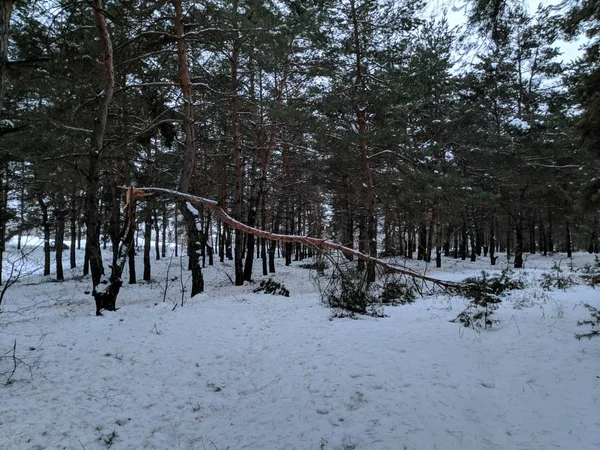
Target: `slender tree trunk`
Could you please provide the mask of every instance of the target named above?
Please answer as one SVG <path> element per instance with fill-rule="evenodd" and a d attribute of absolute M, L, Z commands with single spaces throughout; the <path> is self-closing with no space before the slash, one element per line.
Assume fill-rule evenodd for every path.
<path fill-rule="evenodd" d="M 212 235 L 213 237 L 212 228 L 212 217 L 210 211 L 206 211 L 206 215 L 205 226 L 203 235 L 204 237 L 206 253 L 208 257 L 208 262 L 209 266 L 214 265 L 214 245 Z"/>
<path fill-rule="evenodd" d="M 595 217 L 590 237 L 590 242 L 588 248 L 588 252 L 591 254 L 598 253 L 598 237 L 597 233 L 598 221 L 597 217 Z"/>
<path fill-rule="evenodd" d="M 427 230 L 425 222 L 422 220 L 419 226 L 418 237 L 418 243 L 417 260 L 426 260 L 427 235 Z"/>
<path fill-rule="evenodd" d="M 474 226 L 470 227 L 469 233 L 470 237 L 471 247 L 470 260 L 471 262 L 475 262 L 477 258 L 477 228 L 475 224 Z"/>
<path fill-rule="evenodd" d="M 76 259 L 76 253 L 77 231 L 77 210 L 75 206 L 75 197 L 74 194 L 71 198 L 70 219 L 70 268 L 72 269 L 76 268 L 77 264 Z"/>
<path fill-rule="evenodd" d="M 490 263 L 493 267 L 495 265 L 498 257 L 496 255 L 495 257 L 496 243 L 495 227 L 494 223 L 495 223 L 494 219 L 492 219 L 490 229 L 490 238 L 489 249 Z"/>
<path fill-rule="evenodd" d="M 516 226 L 515 231 L 516 229 L 516 238 L 515 253 L 514 268 L 522 268 L 523 266 L 523 219 L 521 213 L 519 213 L 517 219 Z"/>
<path fill-rule="evenodd" d="M 8 65 L 8 49 L 10 24 L 14 0 L 2 0 L 0 3 L 0 119 L 5 119 L 4 103 L 6 82 Z"/>
<path fill-rule="evenodd" d="M 0 121 L 6 118 L 4 107 L 5 90 L 8 64 L 8 47 L 10 23 L 14 0 L 4 0 L 0 2 Z M 6 243 L 6 226 L 8 218 L 7 212 L 8 202 L 8 170 L 0 172 L 0 284 L 2 284 L 2 274 L 4 254 Z"/>
<path fill-rule="evenodd" d="M 548 230 L 547 234 L 548 250 L 551 253 L 555 252 L 554 251 L 553 230 L 552 214 L 549 210 L 548 213 Z"/>
<path fill-rule="evenodd" d="M 567 220 L 565 224 L 565 234 L 566 243 L 565 241 L 566 246 L 567 256 L 568 258 L 572 258 L 572 242 L 571 237 L 570 224 L 568 220 Z"/>
<path fill-rule="evenodd" d="M 364 210 L 361 210 L 359 217 L 359 221 L 358 228 L 359 226 L 358 235 L 358 250 L 362 253 L 367 253 L 367 249 L 368 243 L 366 225 L 367 219 Z M 365 270 L 366 264 L 364 260 L 358 259 L 357 270 L 361 271 Z"/>
<path fill-rule="evenodd" d="M 512 240 L 512 225 L 509 219 L 508 226 L 506 232 L 506 246 L 507 262 L 510 261 L 511 256 Z"/>
<path fill-rule="evenodd" d="M 144 207 L 144 241 L 143 264 L 143 281 L 150 281 L 151 277 L 151 260 L 150 255 L 151 249 L 152 215 L 150 201 L 146 201 Z"/>
<path fill-rule="evenodd" d="M 467 226 L 466 222 L 463 221 L 461 229 L 462 234 L 461 239 L 461 260 L 466 260 L 468 245 L 468 241 Z"/>
<path fill-rule="evenodd" d="M 2 272 L 3 268 L 4 252 L 6 249 L 6 227 L 8 215 L 8 181 L 6 178 L 8 175 L 8 169 L 0 168 L 0 284 L 3 284 L 3 277 Z"/>
<path fill-rule="evenodd" d="M 113 177 L 111 181 L 110 191 L 111 195 L 111 205 L 109 231 L 113 255 L 112 262 L 113 266 L 116 262 L 120 237 L 119 235 L 120 231 L 120 193 L 117 185 L 116 174 L 113 174 Z"/>
<path fill-rule="evenodd" d="M 109 110 L 114 90 L 113 54 L 112 44 L 106 21 L 106 17 L 104 13 L 105 0 L 93 0 L 94 20 L 98 34 L 104 71 L 104 85 L 102 91 L 97 97 L 97 106 L 89 154 L 88 183 L 86 197 L 86 221 L 87 235 L 86 246 L 88 254 L 94 289 L 100 282 L 101 277 L 104 273 L 100 247 L 98 195 L 100 188 L 100 155 L 104 148 L 104 140 L 107 129 Z"/>
<path fill-rule="evenodd" d="M 166 258 L 167 251 L 166 248 L 167 248 L 166 241 L 168 222 L 167 208 L 166 204 L 163 204 L 162 207 L 162 231 L 161 229 L 162 235 L 161 251 L 163 259 L 164 258 Z"/>
<path fill-rule="evenodd" d="M 63 259 L 63 253 L 65 229 L 66 206 L 64 197 L 61 193 L 57 194 L 55 215 L 56 219 L 55 242 L 56 270 L 56 277 L 57 281 L 64 281 Z"/>
<path fill-rule="evenodd" d="M 153 214 L 153 221 L 155 237 L 155 257 L 156 261 L 160 261 L 160 229 L 158 217 L 158 213 L 156 207 L 152 201 L 153 206 L 152 210 Z"/>
<path fill-rule="evenodd" d="M 26 193 L 25 188 L 25 162 L 21 160 L 21 177 L 20 184 L 19 207 L 19 226 L 17 240 L 17 250 L 21 250 L 22 238 L 23 233 L 25 226 L 25 197 Z M 1 251 L 0 253 L 0 259 L 1 257 Z"/>
<path fill-rule="evenodd" d="M 179 192 L 189 192 L 196 169 L 197 158 L 194 120 L 193 93 L 185 47 L 185 32 L 184 28 L 182 4 L 181 0 L 172 0 L 175 10 L 175 25 L 177 40 L 177 50 L 179 66 L 179 79 L 184 101 L 183 113 L 184 117 L 185 151 L 178 187 Z M 198 241 L 198 235 L 195 214 L 181 201 L 179 206 L 185 221 L 188 240 L 188 250 L 192 275 L 192 284 L 191 297 L 204 291 L 204 283 L 202 271 L 197 251 Z"/>
<path fill-rule="evenodd" d="M 239 130 L 238 107 L 238 74 L 239 52 L 239 42 L 235 40 L 230 62 L 231 62 L 231 123 L 233 138 L 233 161 L 235 177 L 234 179 L 233 202 L 233 216 L 237 221 L 242 221 L 243 193 L 243 164 L 241 154 L 241 150 Z M 237 286 L 243 285 L 244 280 L 243 257 L 243 247 L 244 237 L 242 231 L 236 230 L 234 250 L 235 284 Z M 234 0 L 234 14 L 237 14 L 237 0 Z"/>
<path fill-rule="evenodd" d="M 177 206 L 175 207 L 174 216 L 174 238 L 175 244 L 174 255 L 177 259 L 179 250 L 178 251 L 179 243 L 179 224 Z"/>
<path fill-rule="evenodd" d="M 366 235 L 365 237 L 370 257 L 377 258 L 377 230 L 376 201 L 368 156 L 368 150 L 366 138 L 367 128 L 366 111 L 364 107 L 358 97 L 365 91 L 365 84 L 363 74 L 363 67 L 361 41 L 361 31 L 359 25 L 359 19 L 356 5 L 354 0 L 351 0 L 351 17 L 353 28 L 353 32 L 355 64 L 355 90 L 354 94 L 357 102 L 354 107 L 354 112 L 356 117 L 359 141 L 361 160 L 362 178 L 364 189 L 362 189 L 363 195 L 364 218 L 366 229 Z M 370 259 L 367 263 L 367 282 L 375 282 L 375 265 Z"/>
<path fill-rule="evenodd" d="M 37 197 L 38 203 L 40 207 L 42 214 L 42 225 L 44 246 L 44 272 L 43 270 L 44 277 L 50 275 L 51 271 L 50 236 L 50 227 L 48 211 L 48 206 L 44 200 L 43 194 L 39 193 Z"/>
<path fill-rule="evenodd" d="M 454 250 L 453 255 L 454 259 L 458 259 L 459 255 L 459 247 L 458 230 L 455 230 L 453 234 L 454 234 Z"/>
<path fill-rule="evenodd" d="M 547 238 L 544 225 L 543 219 L 539 216 L 539 243 L 540 251 L 542 252 L 543 256 L 547 256 L 548 251 L 547 242 Z"/>

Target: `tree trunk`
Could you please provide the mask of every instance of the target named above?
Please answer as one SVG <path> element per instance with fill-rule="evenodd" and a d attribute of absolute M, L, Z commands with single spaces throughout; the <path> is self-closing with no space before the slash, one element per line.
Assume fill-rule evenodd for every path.
<path fill-rule="evenodd" d="M 42 222 L 43 238 L 44 246 L 43 244 L 44 256 L 44 268 L 43 275 L 46 276 L 50 275 L 51 271 L 50 264 L 51 266 L 50 243 L 50 226 L 48 212 L 48 206 L 45 202 L 42 193 L 38 193 L 37 197 L 38 203 L 40 207 L 42 215 Z"/>
<path fill-rule="evenodd" d="M 179 229 L 178 224 L 179 226 L 178 215 L 177 206 L 175 207 L 174 216 L 174 238 L 175 244 L 174 255 L 177 259 L 179 250 L 178 251 L 179 243 Z"/>
<path fill-rule="evenodd" d="M 100 290 L 96 286 L 92 294 L 95 300 L 96 306 L 96 316 L 102 316 L 101 309 L 112 311 L 116 311 L 116 301 L 121 287 L 123 283 L 121 277 L 129 255 L 133 247 L 133 243 L 135 231 L 135 207 L 133 195 L 133 188 L 129 188 L 127 192 L 125 208 L 125 218 L 124 227 L 120 234 L 122 238 L 119 244 L 116 263 L 112 267 L 112 269 L 108 284 Z"/>
<path fill-rule="evenodd" d="M 184 120 L 183 130 L 185 135 L 185 149 L 182 168 L 178 186 L 179 192 L 189 192 L 196 169 L 197 156 L 195 145 L 195 132 L 193 102 L 193 93 L 185 47 L 183 13 L 181 0 L 172 0 L 175 10 L 175 25 L 177 40 L 177 48 L 180 84 L 184 102 L 183 110 Z M 197 245 L 198 236 L 195 216 L 182 201 L 179 206 L 185 221 L 188 240 L 188 250 L 192 275 L 192 297 L 204 291 L 204 283 L 201 265 L 198 258 Z"/>
<path fill-rule="evenodd" d="M 4 168 L 0 168 L 0 284 L 3 284 L 3 268 L 4 252 L 6 249 L 6 226 L 8 218 L 8 185 L 7 187 L 8 181 L 4 178 L 8 176 L 8 170 L 4 170 Z"/>
<path fill-rule="evenodd" d="M 56 218 L 55 243 L 56 269 L 56 277 L 57 281 L 64 281 L 63 261 L 62 263 L 64 241 L 66 208 L 64 196 L 60 193 L 57 195 L 55 216 Z"/>
<path fill-rule="evenodd" d="M 524 242 L 523 233 L 523 219 L 521 213 L 519 213 L 517 218 L 516 229 L 515 227 L 516 233 L 515 258 L 514 263 L 514 268 L 523 268 L 523 240 Z"/>
<path fill-rule="evenodd" d="M 118 248 L 120 240 L 120 193 L 117 184 L 116 174 L 113 174 L 110 187 L 111 195 L 111 206 L 109 230 L 113 256 L 112 259 L 113 266 L 116 262 L 118 252 Z"/>
<path fill-rule="evenodd" d="M 494 222 L 493 218 L 491 222 L 490 232 L 489 253 L 490 259 L 490 263 L 493 267 L 495 265 L 498 257 L 496 255 L 495 257 L 496 243 L 496 239 Z"/>
<path fill-rule="evenodd" d="M 598 221 L 597 217 L 595 217 L 590 238 L 590 242 L 588 248 L 588 252 L 591 254 L 598 253 L 598 238 L 597 231 Z"/>
<path fill-rule="evenodd" d="M 548 213 L 548 230 L 547 234 L 548 250 L 551 253 L 555 252 L 554 251 L 553 230 L 552 214 L 549 210 Z"/>
<path fill-rule="evenodd" d="M 567 256 L 568 258 L 572 258 L 572 242 L 571 237 L 570 224 L 568 220 L 567 220 L 565 224 L 565 230 L 566 236 L 565 234 L 566 244 L 566 248 Z"/>
<path fill-rule="evenodd" d="M 167 209 L 166 205 L 167 204 L 163 205 L 162 214 L 162 231 L 161 229 L 162 235 L 161 251 L 163 259 L 164 258 L 166 258 L 167 251 L 166 238 L 167 233 L 168 221 Z"/>
<path fill-rule="evenodd" d="M 10 24 L 14 0 L 2 0 L 0 3 L 0 119 L 5 119 L 4 103 L 6 82 L 8 63 L 8 49 Z"/>
<path fill-rule="evenodd" d="M 510 261 L 511 256 L 512 238 L 512 226 L 509 219 L 509 221 L 508 226 L 506 232 L 506 246 L 507 262 Z"/>
<path fill-rule="evenodd" d="M 376 201 L 368 156 L 368 148 L 366 138 L 367 128 L 366 111 L 365 107 L 361 105 L 360 97 L 366 89 L 363 74 L 363 67 L 361 41 L 361 31 L 359 27 L 359 19 L 356 5 L 354 0 L 351 0 L 351 16 L 353 28 L 353 38 L 355 62 L 355 76 L 354 93 L 355 99 L 354 112 L 356 117 L 361 159 L 361 167 L 363 187 L 362 191 L 364 214 L 363 212 L 366 229 L 366 239 L 369 255 L 375 259 L 377 256 L 377 230 Z M 375 265 L 370 259 L 367 263 L 367 282 L 375 282 Z"/>
<path fill-rule="evenodd" d="M 151 210 L 150 201 L 146 201 L 144 207 L 144 241 L 143 264 L 143 281 L 150 281 L 151 277 L 151 260 L 150 256 L 151 248 L 152 214 Z"/>
<path fill-rule="evenodd" d="M 461 240 L 461 260 L 465 261 L 466 260 L 468 245 L 468 239 L 467 226 L 466 222 L 462 222 L 461 233 L 462 231 Z"/>
<path fill-rule="evenodd" d="M 427 230 L 426 225 L 424 221 L 422 221 L 419 226 L 418 237 L 418 241 L 417 260 L 426 260 L 427 235 Z"/>
<path fill-rule="evenodd" d="M 160 261 L 160 228 L 158 219 L 158 215 L 156 207 L 154 206 L 154 202 L 152 202 L 153 221 L 155 237 L 155 257 L 156 261 Z"/>
<path fill-rule="evenodd" d="M 475 262 L 477 258 L 477 229 L 476 225 L 471 227 L 469 231 L 471 246 L 470 260 L 471 262 Z"/>
<path fill-rule="evenodd" d="M 111 39 L 108 30 L 104 10 L 105 0 L 93 0 L 94 20 L 98 33 L 104 72 L 104 85 L 100 94 L 96 96 L 97 106 L 89 154 L 88 183 L 86 197 L 86 217 L 87 239 L 86 244 L 94 288 L 99 284 L 104 271 L 100 247 L 100 237 L 98 201 L 100 169 L 100 155 L 104 148 L 104 140 L 106 133 L 110 106 L 114 90 L 113 51 Z"/>
<path fill-rule="evenodd" d="M 244 280 L 248 281 L 252 281 L 252 276 L 254 255 L 255 239 L 253 235 L 248 235 L 246 244 L 247 246 L 245 264 L 243 275 Z M 250 208 L 248 212 L 248 216 L 247 223 L 249 226 L 254 227 L 256 223 L 256 200 L 252 199 L 250 201 Z"/>
<path fill-rule="evenodd" d="M 74 194 L 71 198 L 70 219 L 70 268 L 72 269 L 76 268 L 77 264 L 76 259 L 76 252 L 77 230 L 77 210 L 74 205 L 75 201 Z"/>

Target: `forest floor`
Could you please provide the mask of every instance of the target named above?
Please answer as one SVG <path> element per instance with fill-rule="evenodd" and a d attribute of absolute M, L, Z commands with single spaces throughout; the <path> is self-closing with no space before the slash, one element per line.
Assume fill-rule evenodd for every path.
<path fill-rule="evenodd" d="M 182 282 L 190 282 L 176 257 L 153 262 L 153 282 L 123 286 L 116 310 L 96 318 L 88 278 L 79 277 L 80 270 L 67 271 L 68 281 L 58 283 L 37 274 L 27 274 L 7 290 L 0 315 L 0 398 L 0 449 L 267 449 L 362 450 L 589 449 L 600 449 L 600 339 L 576 341 L 575 334 L 590 330 L 576 324 L 590 315 L 583 302 L 600 307 L 600 293 L 582 283 L 565 290 L 543 291 L 538 281 L 558 261 L 567 274 L 594 262 L 594 256 L 581 253 L 569 260 L 561 256 L 528 255 L 522 275 L 528 286 L 507 296 L 496 313 L 501 322 L 491 330 L 473 330 L 451 322 L 465 307 L 467 300 L 440 294 L 403 306 L 385 307 L 386 318 L 332 319 L 332 311 L 321 303 L 311 272 L 294 262 L 291 267 L 279 266 L 273 278 L 289 288 L 290 298 L 251 292 L 256 285 L 231 286 L 232 263 L 217 264 L 205 270 L 206 292 L 192 299 L 181 296 Z M 494 274 L 507 264 L 502 254 L 493 272 L 488 259 L 472 262 L 444 258 L 442 269 L 428 268 L 429 275 L 458 280 L 488 270 Z M 40 268 L 40 253 L 31 253 L 29 267 Z M 407 266 L 422 270 L 422 262 L 407 262 Z M 257 262 L 255 280 L 264 280 Z"/>

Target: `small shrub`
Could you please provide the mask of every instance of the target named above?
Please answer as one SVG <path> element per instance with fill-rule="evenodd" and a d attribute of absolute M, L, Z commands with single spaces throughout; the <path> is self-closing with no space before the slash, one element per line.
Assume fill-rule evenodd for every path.
<path fill-rule="evenodd" d="M 583 305 L 590 311 L 591 317 L 589 320 L 578 321 L 578 326 L 588 325 L 592 327 L 591 332 L 580 334 L 576 334 L 576 338 L 579 340 L 586 338 L 590 339 L 600 335 L 600 329 L 599 331 L 600 323 L 600 311 L 594 307 L 588 304 Z"/>
<path fill-rule="evenodd" d="M 548 290 L 557 289 L 565 290 L 571 287 L 577 283 L 571 276 L 563 274 L 563 270 L 560 268 L 560 264 L 555 263 L 552 268 L 552 272 L 548 273 L 542 273 L 542 279 L 540 285 L 544 290 Z"/>
<path fill-rule="evenodd" d="M 316 270 L 317 272 L 322 273 L 327 269 L 329 268 L 329 266 L 326 261 L 320 260 L 318 260 L 312 263 L 307 263 L 301 264 L 297 267 L 304 269 L 312 270 Z"/>
<path fill-rule="evenodd" d="M 415 294 L 414 289 L 401 281 L 396 279 L 392 279 L 385 283 L 379 296 L 382 303 L 387 304 L 406 304 L 414 302 L 415 298 Z"/>
<path fill-rule="evenodd" d="M 594 265 L 586 264 L 582 269 L 583 275 L 579 276 L 589 285 L 595 288 L 596 284 L 600 284 L 600 259 L 595 255 Z"/>
<path fill-rule="evenodd" d="M 494 311 L 498 309 L 498 305 L 501 301 L 506 291 L 524 289 L 525 286 L 523 281 L 519 279 L 511 279 L 512 272 L 505 270 L 498 276 L 490 277 L 484 270 L 481 277 L 472 277 L 465 279 L 457 290 L 458 294 L 470 299 L 470 305 L 455 318 L 450 322 L 457 322 L 461 323 L 466 327 L 487 329 L 499 321 L 493 317 Z"/>
<path fill-rule="evenodd" d="M 322 299 L 329 307 L 341 310 L 333 315 L 336 317 L 354 317 L 355 314 L 361 314 L 379 317 L 383 316 L 380 305 L 379 299 L 373 293 L 366 279 L 366 271 L 359 271 L 355 268 L 345 268 L 339 267 L 332 276 L 329 282 L 325 288 L 321 290 Z"/>
<path fill-rule="evenodd" d="M 289 297 L 290 293 L 288 289 L 281 283 L 277 282 L 270 278 L 267 280 L 263 280 L 258 287 L 253 290 L 254 293 L 259 293 L 264 292 L 265 294 L 278 295 L 282 296 Z"/>

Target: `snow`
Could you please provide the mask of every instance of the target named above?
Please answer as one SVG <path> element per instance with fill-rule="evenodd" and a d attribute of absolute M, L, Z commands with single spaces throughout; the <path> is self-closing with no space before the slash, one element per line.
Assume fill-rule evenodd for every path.
<path fill-rule="evenodd" d="M 598 449 L 598 416 L 600 361 L 600 340 L 574 340 L 574 333 L 585 331 L 575 323 L 589 316 L 581 302 L 600 306 L 598 293 L 582 284 L 568 291 L 543 292 L 536 284 L 541 275 L 562 258 L 562 268 L 568 272 L 569 261 L 559 255 L 553 257 L 527 256 L 523 273 L 529 288 L 506 297 L 497 313 L 502 322 L 495 330 L 478 332 L 449 322 L 465 307 L 465 300 L 441 295 L 419 300 L 411 305 L 386 308 L 387 318 L 335 319 L 320 302 L 308 270 L 280 265 L 272 278 L 285 284 L 292 294 L 289 298 L 252 293 L 253 285 L 233 287 L 224 272 L 232 273 L 232 263 L 217 264 L 204 270 L 207 292 L 192 299 L 182 296 L 182 282 L 189 283 L 185 259 L 169 257 L 153 263 L 154 282 L 123 286 L 117 304 L 120 309 L 95 318 L 89 278 L 81 278 L 76 268 L 65 283 L 56 283 L 39 275 L 29 275 L 7 291 L 0 319 L 0 355 L 17 345 L 17 356 L 33 366 L 31 373 L 19 365 L 12 384 L 0 386 L 0 448 L 5 449 L 266 449 L 549 449 Z M 406 261 L 408 266 L 445 279 L 459 280 L 492 269 L 487 258 L 472 262 L 444 258 L 442 270 L 428 267 L 421 261 Z M 593 263 L 593 255 L 575 254 L 574 267 Z M 506 266 L 506 257 L 501 253 L 496 272 Z M 35 253 L 31 265 L 39 264 L 40 253 Z M 8 369 L 2 360 L 0 373 Z M 255 280 L 265 279 L 255 271 Z"/>
<path fill-rule="evenodd" d="M 199 215 L 199 212 L 190 202 L 186 202 L 186 208 L 196 217 L 200 216 Z"/>
<path fill-rule="evenodd" d="M 508 125 L 512 127 L 516 128 L 524 132 L 529 130 L 532 127 L 527 122 L 522 120 L 522 119 L 517 118 L 513 118 L 509 120 Z"/>

